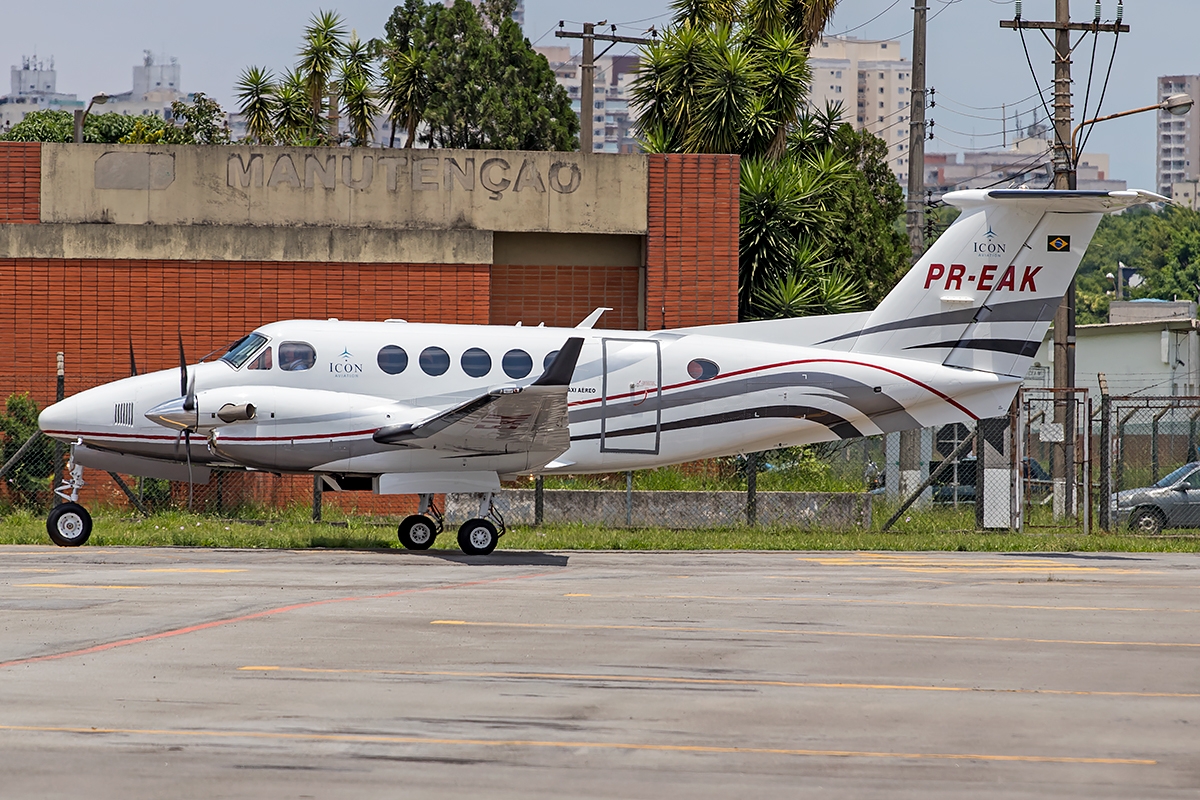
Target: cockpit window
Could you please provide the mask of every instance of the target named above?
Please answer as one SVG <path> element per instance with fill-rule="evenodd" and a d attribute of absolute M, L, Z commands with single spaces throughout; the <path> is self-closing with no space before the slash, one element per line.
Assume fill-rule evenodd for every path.
<path fill-rule="evenodd" d="M 235 369 L 240 369 L 260 347 L 267 342 L 267 337 L 257 333 L 252 333 L 235 342 L 220 359 L 229 364 Z"/>
<path fill-rule="evenodd" d="M 272 348 L 268 346 L 251 362 L 247 368 L 249 370 L 271 370 L 273 363 L 272 352 Z"/>
<path fill-rule="evenodd" d="M 292 342 L 282 342 L 279 346 L 279 355 L 280 369 L 287 371 L 301 371 L 310 369 L 314 366 L 316 358 L 315 349 L 305 342 Z"/>

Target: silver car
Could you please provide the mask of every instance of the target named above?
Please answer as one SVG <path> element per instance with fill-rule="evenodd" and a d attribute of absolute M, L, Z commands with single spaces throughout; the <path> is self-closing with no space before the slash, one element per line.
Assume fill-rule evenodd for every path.
<path fill-rule="evenodd" d="M 1165 528 L 1200 528 L 1200 462 L 1192 462 L 1175 470 L 1150 487 L 1131 489 L 1114 494 L 1109 503 L 1118 526 L 1128 523 L 1131 530 L 1145 534 L 1157 534 Z"/>

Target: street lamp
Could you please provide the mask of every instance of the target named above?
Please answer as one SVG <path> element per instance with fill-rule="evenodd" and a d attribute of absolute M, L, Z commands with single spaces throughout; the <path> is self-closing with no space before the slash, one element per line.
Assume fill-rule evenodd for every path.
<path fill-rule="evenodd" d="M 107 103 L 110 98 L 107 94 L 101 93 L 94 96 L 84 111 L 76 110 L 74 121 L 74 143 L 79 144 L 83 143 L 83 129 L 84 123 L 93 105 L 102 105 Z"/>
<path fill-rule="evenodd" d="M 1072 160 L 1077 161 L 1078 157 L 1077 140 L 1080 131 L 1083 127 L 1093 125 L 1100 122 L 1144 112 L 1162 110 L 1176 116 L 1186 115 L 1193 107 L 1194 101 L 1189 95 L 1182 93 L 1170 95 L 1160 103 L 1139 108 L 1120 112 L 1084 121 L 1075 127 L 1072 133 L 1071 148 Z"/>

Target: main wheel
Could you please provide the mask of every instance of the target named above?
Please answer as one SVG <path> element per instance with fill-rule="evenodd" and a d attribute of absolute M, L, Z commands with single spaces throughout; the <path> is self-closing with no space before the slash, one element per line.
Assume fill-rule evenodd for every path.
<path fill-rule="evenodd" d="M 1155 535 L 1161 532 L 1164 526 L 1164 518 L 1160 511 L 1150 508 L 1138 509 L 1129 522 L 1130 529 L 1136 533 L 1147 535 Z"/>
<path fill-rule="evenodd" d="M 59 546 L 70 547 L 83 545 L 89 538 L 92 528 L 92 519 L 88 511 L 77 503 L 69 502 L 54 507 L 49 514 L 47 520 L 47 531 L 52 541 Z"/>
<path fill-rule="evenodd" d="M 472 555 L 487 555 L 494 551 L 498 543 L 499 535 L 496 528 L 490 521 L 483 519 L 470 519 L 461 526 L 458 533 L 458 540 L 460 547 L 465 554 Z"/>
<path fill-rule="evenodd" d="M 406 517 L 400 524 L 398 530 L 398 539 L 405 548 L 411 550 L 425 550 L 431 547 L 437 535 L 437 529 L 435 523 L 424 515 L 417 514 Z"/>

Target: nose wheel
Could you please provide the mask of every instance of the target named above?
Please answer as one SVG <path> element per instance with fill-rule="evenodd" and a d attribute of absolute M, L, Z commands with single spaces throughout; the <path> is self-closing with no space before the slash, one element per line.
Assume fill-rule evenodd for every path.
<path fill-rule="evenodd" d="M 92 530 L 92 519 L 88 511 L 78 503 L 79 491 L 84 485 L 82 466 L 74 462 L 72 450 L 72 456 L 68 463 L 68 472 L 62 484 L 54 492 L 65 501 L 51 510 L 47 519 L 47 529 L 50 539 L 57 545 L 65 547 L 82 546 L 88 539 Z"/>
<path fill-rule="evenodd" d="M 57 545 L 65 547 L 71 547 L 83 545 L 89 539 L 92 528 L 92 519 L 89 513 L 83 506 L 73 502 L 68 502 L 55 507 L 47 517 L 47 531 L 52 541 Z"/>

